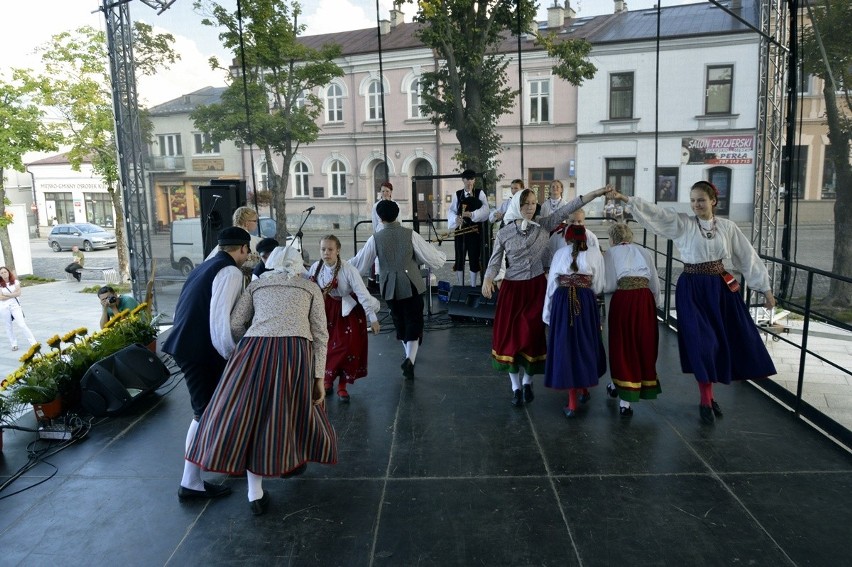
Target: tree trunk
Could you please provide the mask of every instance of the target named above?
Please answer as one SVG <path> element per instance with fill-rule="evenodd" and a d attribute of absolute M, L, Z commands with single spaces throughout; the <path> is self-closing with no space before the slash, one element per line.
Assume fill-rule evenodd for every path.
<path fill-rule="evenodd" d="M 273 164 L 272 151 L 270 147 L 265 147 L 264 152 L 267 164 L 267 168 L 269 179 L 268 187 L 272 195 L 272 204 L 276 219 L 276 232 L 275 237 L 282 246 L 286 244 L 287 226 L 286 203 L 286 193 L 289 177 L 289 175 L 281 176 L 276 173 Z M 282 167 L 282 171 L 289 171 L 289 167 L 292 155 L 288 161 L 285 157 L 285 163 Z"/>
<path fill-rule="evenodd" d="M 832 269 L 833 273 L 847 277 L 852 277 L 852 234 L 849 230 L 849 220 L 852 216 L 852 171 L 849 161 L 850 133 L 844 129 L 842 117 L 837 106 L 836 94 L 828 81 L 823 90 L 826 106 L 826 115 L 829 131 L 830 145 L 827 149 L 835 166 L 836 176 L 836 199 L 834 207 L 834 232 L 835 236 Z M 832 279 L 829 291 L 829 305 L 841 308 L 849 308 L 852 304 L 852 284 Z"/>
<path fill-rule="evenodd" d="M 11 245 L 8 229 L 8 223 L 2 222 L 0 225 L 0 250 L 2 248 L 5 265 L 9 270 L 14 271 L 15 269 L 14 254 Z M 5 204 L 6 197 L 4 184 L 5 174 L 4 168 L 0 168 L 0 219 L 5 220 L 6 211 Z"/>
<path fill-rule="evenodd" d="M 127 244 L 125 236 L 125 227 L 124 214 L 120 197 L 113 184 L 108 185 L 108 191 L 113 207 L 115 215 L 115 231 L 117 243 L 118 268 L 122 281 L 127 281 L 130 277 L 129 271 L 128 252 Z"/>

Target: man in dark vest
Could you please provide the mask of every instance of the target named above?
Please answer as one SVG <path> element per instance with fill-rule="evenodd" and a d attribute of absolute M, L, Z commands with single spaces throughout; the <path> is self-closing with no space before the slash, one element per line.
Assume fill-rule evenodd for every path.
<path fill-rule="evenodd" d="M 178 299 L 173 326 L 161 350 L 172 355 L 183 372 L 189 392 L 194 416 L 185 440 L 187 448 L 195 437 L 200 417 L 212 397 L 227 360 L 234 351 L 235 345 L 230 329 L 230 313 L 243 289 L 244 278 L 240 268 L 245 262 L 250 252 L 250 234 L 240 227 L 228 227 L 218 234 L 219 252 L 201 264 L 190 273 Z M 178 493 L 180 500 L 219 497 L 231 493 L 230 487 L 212 484 L 201 479 L 201 468 L 185 459 L 183 476 Z"/>
<path fill-rule="evenodd" d="M 350 263 L 356 267 L 362 275 L 369 275 L 371 267 L 377 256 L 381 267 L 379 278 L 380 294 L 388 304 L 395 327 L 397 339 L 401 341 L 405 350 L 405 358 L 401 366 L 404 376 L 409 379 L 414 378 L 414 366 L 420 341 L 423 333 L 423 295 L 426 290 L 424 279 L 420 270 L 420 264 L 428 264 L 434 269 L 440 268 L 446 261 L 446 255 L 427 243 L 419 234 L 397 222 L 400 207 L 392 200 L 384 200 L 377 203 L 376 211 L 385 228 L 370 237 L 364 247 Z"/>
<path fill-rule="evenodd" d="M 476 286 L 478 275 L 481 269 L 480 257 L 481 253 L 481 240 L 490 212 L 490 208 L 484 191 L 475 187 L 476 173 L 469 169 L 462 172 L 461 177 L 463 181 L 464 188 L 455 192 L 452 197 L 448 215 L 448 229 L 457 231 L 454 238 L 455 252 L 455 261 L 453 269 L 456 273 L 457 279 L 457 285 L 464 285 L 464 272 L 465 256 L 469 256 L 470 268 L 470 286 Z"/>

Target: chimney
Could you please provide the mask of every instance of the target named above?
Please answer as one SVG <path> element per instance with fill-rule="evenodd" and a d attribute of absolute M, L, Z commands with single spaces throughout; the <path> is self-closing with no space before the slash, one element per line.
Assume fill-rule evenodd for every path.
<path fill-rule="evenodd" d="M 570 19 L 572 19 L 576 17 L 576 12 L 571 6 L 569 0 L 565 0 L 565 16 Z"/>
<path fill-rule="evenodd" d="M 393 9 L 390 12 L 390 24 L 391 30 L 399 25 L 404 23 L 404 14 L 401 10 Z"/>
<path fill-rule="evenodd" d="M 626 12 L 628 9 L 626 1 L 622 0 L 615 0 L 614 3 L 614 13 L 619 14 L 617 13 Z"/>
<path fill-rule="evenodd" d="M 560 5 L 555 5 L 547 8 L 548 20 L 548 29 L 561 29 L 564 25 L 565 11 Z"/>
<path fill-rule="evenodd" d="M 384 19 L 383 19 L 379 21 L 380 33 L 382 36 L 386 35 L 390 32 L 391 28 L 391 24 L 390 20 Z"/>

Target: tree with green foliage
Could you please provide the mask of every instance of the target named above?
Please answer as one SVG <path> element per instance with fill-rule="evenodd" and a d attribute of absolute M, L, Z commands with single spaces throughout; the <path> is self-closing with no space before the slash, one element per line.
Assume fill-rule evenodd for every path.
<path fill-rule="evenodd" d="M 23 155 L 29 152 L 56 150 L 60 136 L 54 127 L 43 127 L 44 111 L 32 102 L 32 94 L 37 87 L 27 76 L 17 71 L 9 82 L 0 80 L 0 247 L 4 253 L 5 265 L 11 269 L 15 269 L 14 254 L 9 237 L 8 226 L 13 220 L 5 208 L 9 202 L 5 193 L 5 173 L 9 170 L 24 171 Z"/>
<path fill-rule="evenodd" d="M 79 171 L 82 163 L 89 162 L 106 187 L 114 209 L 119 268 L 123 278 L 128 278 L 128 251 L 125 236 L 125 218 L 121 196 L 108 51 L 105 33 L 86 26 L 71 32 L 64 32 L 54 35 L 49 43 L 39 48 L 44 70 L 37 80 L 40 86 L 39 102 L 55 111 L 60 118 L 59 124 L 64 134 L 63 143 L 70 148 L 67 155 L 73 169 Z M 134 21 L 133 31 L 134 68 L 138 75 L 152 75 L 180 58 L 171 48 L 175 38 L 170 34 L 156 34 L 150 25 Z"/>
<path fill-rule="evenodd" d="M 832 272 L 847 277 L 852 277 L 852 233 L 848 229 L 852 213 L 852 169 L 850 165 L 850 142 L 852 138 L 852 64 L 852 36 L 849 32 L 849 23 L 852 19 L 852 4 L 847 0 L 825 0 L 813 6 L 813 21 L 802 32 L 803 71 L 817 76 L 823 80 L 823 92 L 830 145 L 827 149 L 828 155 L 834 167 L 836 177 L 834 213 L 834 231 L 835 235 Z M 832 306 L 847 309 L 852 306 L 852 285 L 832 279 L 827 302 Z"/>
<path fill-rule="evenodd" d="M 424 25 L 418 34 L 422 42 L 435 51 L 440 62 L 438 69 L 423 74 L 422 104 L 430 114 L 434 125 L 444 124 L 456 134 L 460 147 L 454 158 L 461 168 L 485 173 L 496 169 L 501 148 L 501 140 L 497 128 L 498 118 L 511 110 L 519 92 L 509 88 L 506 73 L 508 61 L 505 55 L 498 53 L 499 44 L 507 37 L 520 29 L 525 33 L 534 28 L 537 5 L 529 0 L 419 0 L 416 21 Z M 535 31 L 537 42 L 557 61 L 553 68 L 554 74 L 575 85 L 594 76 L 596 69 L 586 58 L 592 46 L 584 40 L 559 40 L 555 34 L 543 35 Z M 399 0 L 398 5 L 413 0 Z"/>
<path fill-rule="evenodd" d="M 244 146 L 255 145 L 261 150 L 268 166 L 268 189 L 271 193 L 276 222 L 276 238 L 283 243 L 287 232 L 286 199 L 290 165 L 300 145 L 317 139 L 319 131 L 316 121 L 322 112 L 323 102 L 314 92 L 344 72 L 333 62 L 341 53 L 339 46 L 328 44 L 317 50 L 304 45 L 297 40 L 306 27 L 298 22 L 301 11 L 300 3 L 272 0 L 244 0 L 241 4 L 243 32 L 241 40 L 237 14 L 214 2 L 196 2 L 196 8 L 209 14 L 203 21 L 204 25 L 218 26 L 224 29 L 220 36 L 224 46 L 233 51 L 237 62 L 245 60 L 245 67 L 231 82 L 219 103 L 198 108 L 191 116 L 197 128 L 210 132 L 214 141 L 232 140 Z M 280 156 L 283 175 L 277 174 L 273 166 L 275 154 Z M 218 61 L 211 59 L 212 68 L 221 68 Z"/>

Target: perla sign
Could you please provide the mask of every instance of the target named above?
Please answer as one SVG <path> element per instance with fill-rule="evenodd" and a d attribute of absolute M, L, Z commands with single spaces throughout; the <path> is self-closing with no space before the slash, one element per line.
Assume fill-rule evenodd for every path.
<path fill-rule="evenodd" d="M 682 138 L 682 163 L 688 165 L 702 164 L 711 165 L 721 165 L 752 164 L 754 159 L 754 136 L 709 136 L 701 137 Z"/>

